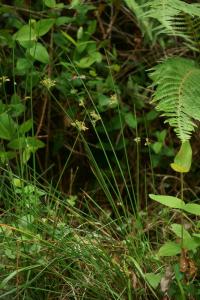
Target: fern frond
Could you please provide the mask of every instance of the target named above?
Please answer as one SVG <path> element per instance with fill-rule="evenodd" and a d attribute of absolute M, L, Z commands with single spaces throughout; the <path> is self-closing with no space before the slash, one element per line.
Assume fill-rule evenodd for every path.
<path fill-rule="evenodd" d="M 145 4 L 146 8 L 146 17 L 156 19 L 161 25 L 156 26 L 155 31 L 156 29 L 157 34 L 164 33 L 170 35 L 178 36 L 183 38 L 188 41 L 192 39 L 188 33 L 188 25 L 187 21 L 188 17 L 193 18 L 200 18 L 200 4 L 197 3 L 189 4 L 184 1 L 178 0 L 150 0 Z"/>
<path fill-rule="evenodd" d="M 154 93 L 152 102 L 156 102 L 156 110 L 163 112 L 162 116 L 166 117 L 166 121 L 173 127 L 177 135 L 182 142 L 189 140 L 196 126 L 193 120 L 200 120 L 200 68 L 195 63 L 195 62 L 189 59 L 181 58 L 175 57 L 177 58 L 169 58 L 152 69 L 150 76 L 152 79 L 156 88 Z"/>

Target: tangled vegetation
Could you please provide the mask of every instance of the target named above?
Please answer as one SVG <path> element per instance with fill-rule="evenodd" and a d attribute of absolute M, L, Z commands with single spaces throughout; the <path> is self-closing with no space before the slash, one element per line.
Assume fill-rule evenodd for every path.
<path fill-rule="evenodd" d="M 0 299 L 32 300 L 39 299 L 75 299 L 130 300 L 134 299 L 191 300 L 200 299 L 200 206 L 199 173 L 200 69 L 200 6 L 199 2 L 176 0 L 70 0 L 66 1 L 58 0 L 14 0 L 0 2 L 0 217 Z"/>

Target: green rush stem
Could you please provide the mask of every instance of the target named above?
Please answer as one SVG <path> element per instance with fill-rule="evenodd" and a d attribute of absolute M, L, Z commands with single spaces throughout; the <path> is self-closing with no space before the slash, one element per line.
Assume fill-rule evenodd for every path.
<path fill-rule="evenodd" d="M 138 211 L 139 211 L 141 207 L 139 206 L 141 206 L 140 203 L 140 172 L 139 174 L 140 170 L 140 157 L 139 144 L 137 141 L 136 146 L 137 155 L 136 166 L 137 172 L 136 187 L 137 201 Z"/>
<path fill-rule="evenodd" d="M 180 173 L 181 188 L 181 200 L 184 201 L 183 190 L 184 186 L 182 185 L 184 185 L 183 178 L 183 173 Z M 181 247 L 183 250 L 183 212 L 181 212 L 181 223 L 182 227 L 181 232 Z"/>

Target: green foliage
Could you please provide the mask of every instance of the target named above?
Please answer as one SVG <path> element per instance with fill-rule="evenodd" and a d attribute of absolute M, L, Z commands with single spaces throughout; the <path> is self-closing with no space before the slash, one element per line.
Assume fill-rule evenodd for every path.
<path fill-rule="evenodd" d="M 156 109 L 162 112 L 162 115 L 166 117 L 166 121 L 170 126 L 174 127 L 174 130 L 181 141 L 184 142 L 190 139 L 192 133 L 196 126 L 193 119 L 200 120 L 200 89 L 198 83 L 200 76 L 200 69 L 194 61 L 182 58 L 170 58 L 155 67 L 150 75 L 156 87 L 152 102 L 156 104 Z"/>
<path fill-rule="evenodd" d="M 200 205 L 198 204 L 191 203 L 185 204 L 186 203 L 182 200 L 176 197 L 170 196 L 161 195 L 157 195 L 149 194 L 150 198 L 166 206 L 171 208 L 183 210 L 184 211 L 198 216 L 199 214 L 200 216 Z"/>
<path fill-rule="evenodd" d="M 163 34 L 171 35 L 181 37 L 187 41 L 191 44 L 193 41 L 193 33 L 190 32 L 191 25 L 193 30 L 196 22 L 200 17 L 200 5 L 197 3 L 188 3 L 184 1 L 178 0 L 152 0 L 147 2 L 144 6 L 146 12 L 142 15 L 149 19 L 153 19 L 159 22 L 158 26 L 156 22 L 154 25 L 154 29 L 157 35 L 162 33 Z"/>
<path fill-rule="evenodd" d="M 189 266 L 199 254 L 200 237 L 198 231 L 200 225 L 196 221 L 200 214 L 198 179 L 188 180 L 185 199 L 191 199 L 190 190 L 196 197 L 193 203 L 176 197 L 152 194 L 158 190 L 178 194 L 176 176 L 166 173 L 169 158 L 174 155 L 174 134 L 161 125 L 158 112 L 162 113 L 181 141 L 181 146 L 171 166 L 182 175 L 191 169 L 192 151 L 189 141 L 199 119 L 199 69 L 198 60 L 199 5 L 178 1 L 159 1 L 131 0 L 88 1 L 74 0 L 70 1 L 48 0 L 29 2 L 21 0 L 15 0 L 10 4 L 0 4 L 0 20 L 2 24 L 0 31 L 0 162 L 0 211 L 2 219 L 0 226 L 0 266 L 1 280 L 0 299 L 62 299 L 66 297 L 70 299 L 162 299 L 167 294 L 170 298 L 186 296 L 198 298 L 199 274 L 195 272 L 195 264 L 199 267 L 200 261 L 196 259 L 193 269 L 190 265 L 184 274 L 177 259 L 186 253 Z M 166 55 L 175 56 L 153 67 L 151 76 L 155 89 L 154 98 L 158 111 L 153 110 L 149 102 L 152 90 L 149 86 L 148 70 Z M 148 201 L 148 192 L 157 205 Z M 195 142 L 193 147 L 196 158 L 197 148 Z M 169 266 L 172 270 L 170 276 L 166 271 Z M 159 203 L 165 206 L 161 211 Z M 198 162 L 193 166 L 198 170 Z"/>
<path fill-rule="evenodd" d="M 189 141 L 185 141 L 187 142 L 182 143 L 181 147 L 179 151 L 176 155 L 174 161 L 175 162 L 171 164 L 172 169 L 178 172 L 185 173 L 189 171 L 191 166 L 192 160 L 192 150 Z"/>

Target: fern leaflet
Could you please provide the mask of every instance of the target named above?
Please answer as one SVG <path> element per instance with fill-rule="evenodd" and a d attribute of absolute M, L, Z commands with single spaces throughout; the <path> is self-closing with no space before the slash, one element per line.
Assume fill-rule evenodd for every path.
<path fill-rule="evenodd" d="M 150 75 L 156 87 L 153 98 L 153 102 L 157 103 L 156 109 L 163 112 L 162 116 L 166 117 L 166 122 L 168 122 L 170 126 L 174 127 L 174 130 L 181 141 L 184 142 L 190 139 L 192 133 L 196 126 L 193 120 L 200 120 L 200 68 L 195 63 L 195 62 L 189 59 L 181 58 L 175 57 L 177 58 L 170 58 L 166 60 L 152 69 L 152 73 Z"/>

